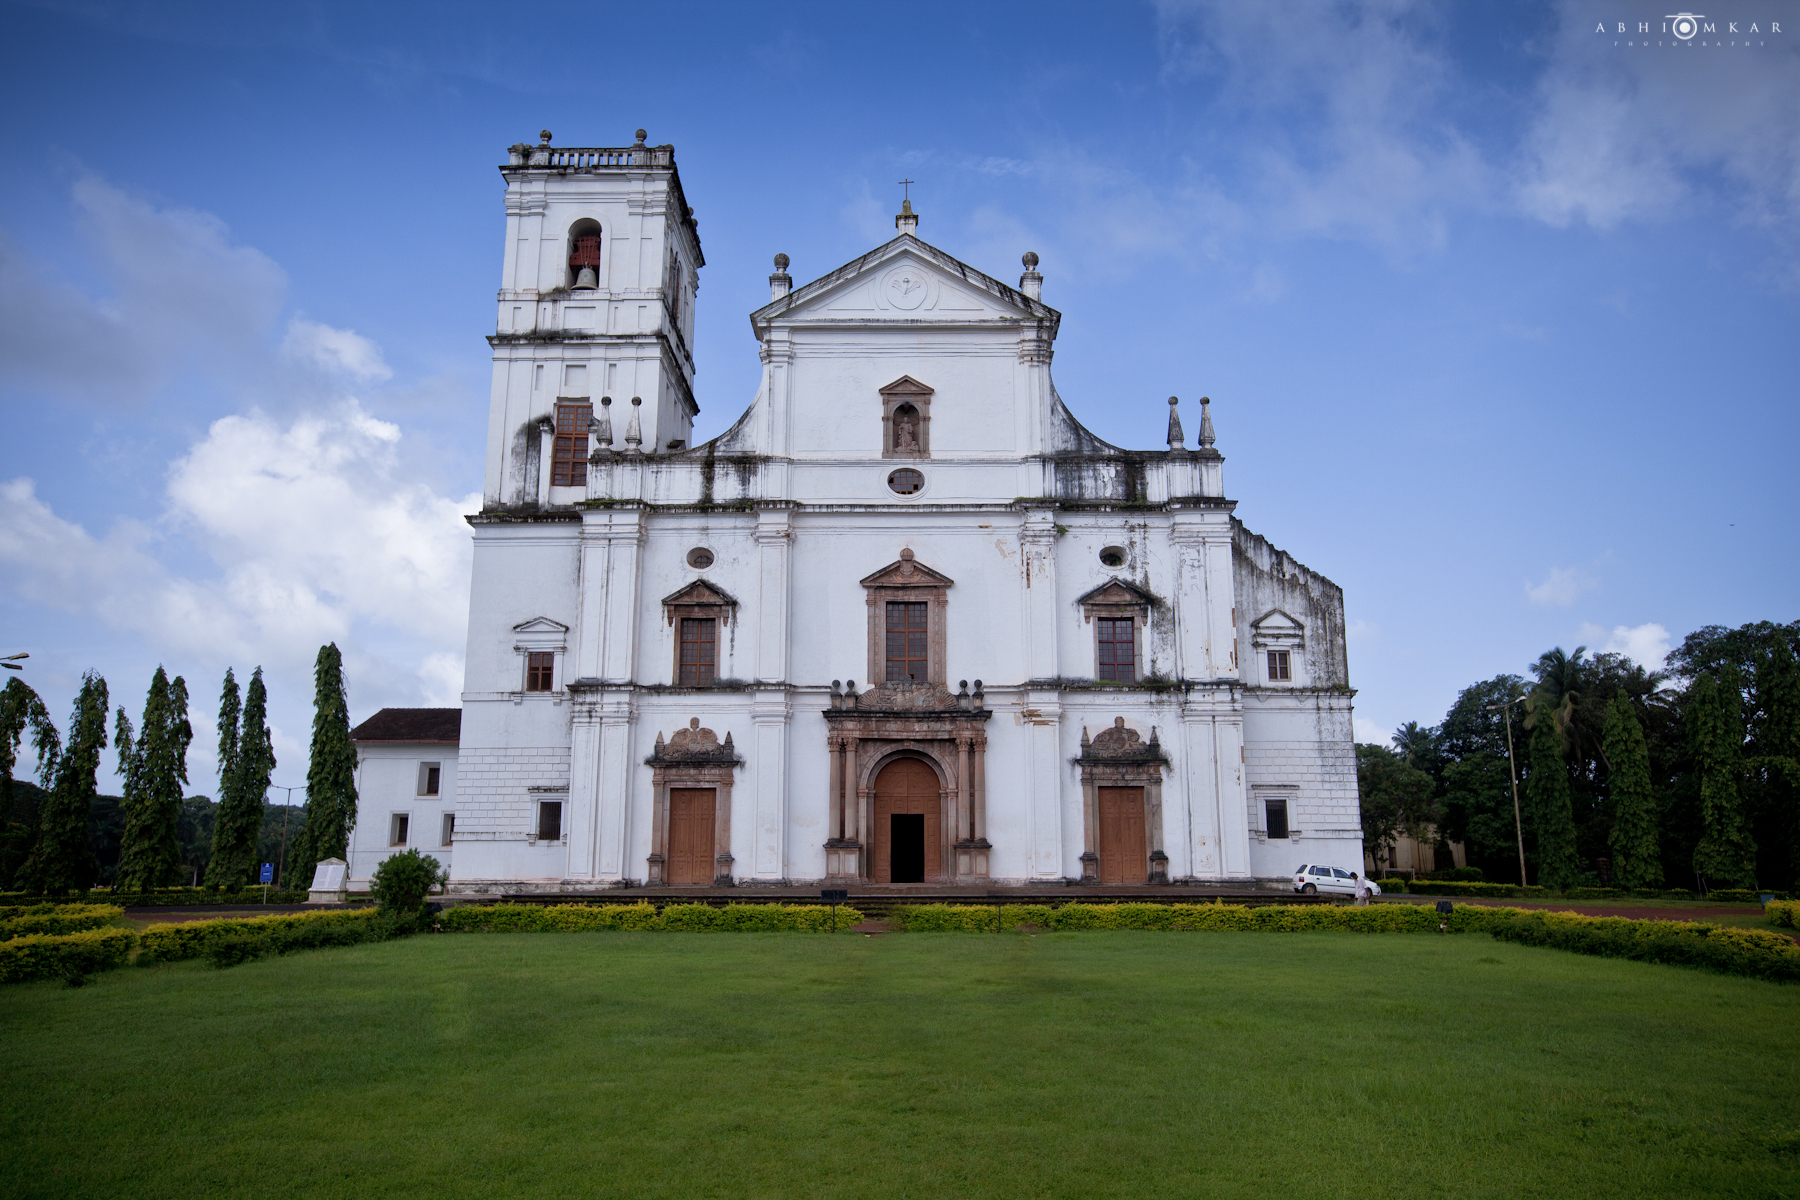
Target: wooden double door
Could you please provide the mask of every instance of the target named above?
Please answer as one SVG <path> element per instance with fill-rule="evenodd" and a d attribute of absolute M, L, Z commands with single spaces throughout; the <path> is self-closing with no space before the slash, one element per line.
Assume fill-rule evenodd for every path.
<path fill-rule="evenodd" d="M 1103 884 L 1145 884 L 1148 880 L 1148 849 L 1145 820 L 1145 787 L 1098 787 L 1099 863 L 1099 882 Z"/>
<path fill-rule="evenodd" d="M 715 879 L 715 824 L 718 792 L 713 788 L 671 788 L 669 792 L 668 831 L 668 879 L 671 886 L 711 886 Z"/>
<path fill-rule="evenodd" d="M 873 835 L 871 874 L 874 884 L 942 881 L 943 827 L 940 781 L 934 769 L 918 759 L 902 758 L 889 763 L 876 778 L 872 817 Z"/>

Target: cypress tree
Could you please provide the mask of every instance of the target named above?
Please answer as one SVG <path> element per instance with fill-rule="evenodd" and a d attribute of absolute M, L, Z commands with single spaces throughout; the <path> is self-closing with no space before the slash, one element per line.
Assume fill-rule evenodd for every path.
<path fill-rule="evenodd" d="M 1740 691 L 1734 679 L 1720 680 L 1708 671 L 1699 675 L 1690 690 L 1688 715 L 1690 751 L 1698 778 L 1703 834 L 1693 853 L 1694 868 L 1710 886 L 1755 886 L 1755 848 L 1744 813 L 1742 800 L 1744 735 Z"/>
<path fill-rule="evenodd" d="M 1537 882 L 1542 886 L 1559 889 L 1574 885 L 1580 877 L 1568 774 L 1564 758 L 1564 739 L 1553 708 L 1548 704 L 1535 705 L 1531 716 L 1530 771 L 1527 783 L 1537 834 Z"/>
<path fill-rule="evenodd" d="M 68 741 L 59 759 L 50 792 L 40 806 L 37 836 L 30 856 L 17 873 L 28 890 L 57 893 L 91 887 L 100 871 L 87 832 L 96 789 L 101 753 L 107 746 L 106 721 L 109 705 L 106 681 L 92 671 L 85 674 L 72 712 Z"/>
<path fill-rule="evenodd" d="M 1621 692 L 1609 704 L 1603 732 L 1602 754 L 1609 767 L 1609 788 L 1616 815 L 1609 839 L 1615 878 L 1620 886 L 1630 888 L 1662 886 L 1662 875 L 1656 805 L 1652 791 L 1649 752 L 1642 728 L 1629 699 Z"/>
<path fill-rule="evenodd" d="M 240 723 L 235 682 L 228 670 L 219 719 L 221 776 L 220 800 L 213 836 L 212 856 L 207 869 L 207 884 L 232 889 L 244 886 L 252 879 L 268 784 L 275 763 L 266 722 L 266 691 L 259 666 L 245 691 Z"/>
<path fill-rule="evenodd" d="M 150 891 L 179 882 L 182 872 L 178 827 L 182 802 L 182 785 L 187 782 L 186 753 L 192 738 L 185 681 L 179 676 L 171 683 L 160 665 L 154 674 L 143 713 L 139 737 L 134 747 L 130 722 L 123 708 L 118 712 L 116 738 L 126 820 L 115 887 L 121 891 Z"/>
<path fill-rule="evenodd" d="M 351 737 L 341 653 L 334 642 L 320 648 L 315 663 L 315 707 L 306 794 L 304 832 L 297 842 L 283 881 L 294 880 L 302 887 L 310 884 L 318 861 L 333 857 L 347 860 L 348 837 L 356 818 L 357 796 L 355 785 L 356 752 Z"/>

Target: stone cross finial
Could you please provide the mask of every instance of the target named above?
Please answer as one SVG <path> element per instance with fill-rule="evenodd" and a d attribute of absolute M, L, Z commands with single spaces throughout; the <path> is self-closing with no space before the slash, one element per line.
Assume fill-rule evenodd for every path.
<path fill-rule="evenodd" d="M 1182 449 L 1184 445 L 1184 434 L 1177 411 L 1178 397 L 1171 396 L 1168 401 L 1170 408 L 1168 432 L 1168 446 L 1171 451 Z"/>
<path fill-rule="evenodd" d="M 918 217 L 910 206 L 909 186 L 914 181 L 908 179 L 899 182 L 908 189 L 903 198 L 903 204 L 901 212 L 895 218 L 896 228 L 907 234 L 914 234 L 918 224 Z"/>
<path fill-rule="evenodd" d="M 1210 399 L 1203 396 L 1201 400 L 1202 410 L 1199 443 L 1202 448 L 1211 448 L 1216 440 L 1209 410 Z"/>

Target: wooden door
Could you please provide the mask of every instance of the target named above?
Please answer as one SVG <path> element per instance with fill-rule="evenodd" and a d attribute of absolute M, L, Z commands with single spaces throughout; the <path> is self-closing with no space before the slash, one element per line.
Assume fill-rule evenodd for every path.
<path fill-rule="evenodd" d="M 711 886 L 715 879 L 714 834 L 716 790 L 711 788 L 671 788 L 669 794 L 669 881 L 672 886 Z"/>
<path fill-rule="evenodd" d="M 1100 838 L 1099 855 L 1099 879 L 1101 883 L 1120 884 L 1145 884 L 1148 877 L 1148 855 L 1145 831 L 1144 787 L 1099 787 L 1098 794 Z"/>
<path fill-rule="evenodd" d="M 923 818 L 919 823 L 904 819 L 897 826 L 910 843 L 915 825 L 922 825 L 924 883 L 942 881 L 943 833 L 939 778 L 928 764 L 916 759 L 897 759 L 884 768 L 876 779 L 873 809 L 873 849 L 872 882 L 885 884 L 896 882 L 894 876 L 896 816 Z M 903 863 L 910 859 L 911 844 L 900 849 Z"/>

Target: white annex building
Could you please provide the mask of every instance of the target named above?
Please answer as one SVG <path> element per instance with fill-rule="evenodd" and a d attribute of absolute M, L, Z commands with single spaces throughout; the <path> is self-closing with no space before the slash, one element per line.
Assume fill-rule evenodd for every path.
<path fill-rule="evenodd" d="M 516 145 L 505 168 L 506 244 L 496 334 L 483 511 L 473 517 L 474 573 L 459 745 L 404 738 L 445 724 L 386 710 L 357 733 L 370 771 L 386 771 L 392 791 L 364 784 L 354 881 L 390 851 L 414 844 L 450 863 L 453 892 L 570 892 L 634 885 L 1201 883 L 1243 886 L 1316 862 L 1363 866 L 1341 592 L 1238 521 L 1204 399 L 1191 449 L 1171 398 L 1166 449 L 1124 451 L 1087 432 L 1055 391 L 1050 361 L 1062 314 L 1045 304 L 1034 253 L 1014 288 L 921 241 L 909 203 L 890 242 L 798 288 L 778 254 L 769 303 L 749 316 L 763 368 L 758 394 L 726 434 L 694 446 L 693 312 L 703 252 L 670 147 L 638 143 L 608 150 Z"/>

